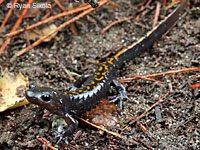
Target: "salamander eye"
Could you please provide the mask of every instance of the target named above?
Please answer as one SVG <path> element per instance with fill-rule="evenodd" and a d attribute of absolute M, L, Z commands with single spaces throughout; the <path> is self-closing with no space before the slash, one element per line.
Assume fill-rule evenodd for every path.
<path fill-rule="evenodd" d="M 49 94 L 46 94 L 42 95 L 41 99 L 46 102 L 50 101 L 51 100 L 51 96 Z"/>

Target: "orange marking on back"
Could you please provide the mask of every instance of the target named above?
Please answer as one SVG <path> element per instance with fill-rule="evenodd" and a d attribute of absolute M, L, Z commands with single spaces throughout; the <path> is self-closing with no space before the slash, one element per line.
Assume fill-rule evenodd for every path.
<path fill-rule="evenodd" d="M 75 91 L 73 91 L 70 93 L 77 94 L 77 92 Z"/>
<path fill-rule="evenodd" d="M 138 42 L 141 42 L 142 41 L 144 37 L 142 37 L 138 39 Z"/>
<path fill-rule="evenodd" d="M 103 69 L 103 67 L 102 66 L 97 70 L 102 71 Z"/>
<path fill-rule="evenodd" d="M 82 92 L 82 90 L 79 90 L 79 92 Z"/>
<path fill-rule="evenodd" d="M 94 79 L 99 81 L 105 78 L 104 77 L 104 76 L 99 77 L 101 78 L 96 78 Z"/>
<path fill-rule="evenodd" d="M 94 90 L 96 87 L 97 86 L 93 86 Z"/>
<path fill-rule="evenodd" d="M 103 65 L 106 71 L 107 69 L 108 71 L 108 66 L 104 64 Z"/>
<path fill-rule="evenodd" d="M 86 93 L 89 91 L 86 90 L 82 92 Z"/>
<path fill-rule="evenodd" d="M 146 35 L 150 35 L 152 32 L 152 31 L 150 31 L 146 33 L 148 34 Z"/>
<path fill-rule="evenodd" d="M 90 88 L 90 86 L 87 86 L 88 91 Z"/>
<path fill-rule="evenodd" d="M 98 87 L 100 84 L 101 83 L 97 83 Z"/>
<path fill-rule="evenodd" d="M 109 64 L 113 64 L 113 62 L 112 61 L 108 61 Z"/>
<path fill-rule="evenodd" d="M 63 93 L 66 95 L 67 95 L 67 92 Z"/>
<path fill-rule="evenodd" d="M 107 72 L 103 72 L 102 75 L 106 75 Z"/>
<path fill-rule="evenodd" d="M 93 82 L 92 80 L 91 84 L 95 84 L 94 80 Z"/>
<path fill-rule="evenodd" d="M 72 96 L 72 94 L 69 94 L 69 96 Z"/>
<path fill-rule="evenodd" d="M 125 48 L 123 49 L 117 53 L 114 57 L 116 59 L 128 48 Z"/>

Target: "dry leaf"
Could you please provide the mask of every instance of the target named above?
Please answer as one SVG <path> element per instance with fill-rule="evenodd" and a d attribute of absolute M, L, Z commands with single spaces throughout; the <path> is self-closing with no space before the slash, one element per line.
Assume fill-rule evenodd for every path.
<path fill-rule="evenodd" d="M 116 125 L 119 121 L 118 115 L 117 112 L 117 108 L 115 104 L 113 103 L 109 104 L 107 99 L 103 98 L 105 99 L 102 99 L 98 105 L 94 108 L 87 112 L 86 112 L 85 116 L 93 123 L 97 125 L 101 125 L 105 127 L 112 127 Z"/>
<path fill-rule="evenodd" d="M 27 86 L 28 84 L 28 79 L 26 78 L 20 73 L 15 77 L 11 76 L 10 73 L 6 72 L 7 73 L 4 73 L 3 77 L 0 77 L 0 112 L 4 111 L 8 109 L 16 108 L 29 103 L 25 98 L 24 94 Z"/>
<path fill-rule="evenodd" d="M 41 29 L 35 29 L 28 31 L 28 35 L 30 41 L 31 40 L 35 41 L 40 38 L 48 34 L 53 31 L 57 28 L 55 24 L 51 24 L 51 25 L 45 27 Z M 57 35 L 57 32 L 56 32 L 44 40 L 44 42 L 48 42 Z M 25 38 L 25 37 L 26 36 L 22 37 Z"/>
<path fill-rule="evenodd" d="M 40 9 L 36 7 L 30 7 L 28 11 L 24 17 L 25 18 L 33 18 L 40 15 L 41 13 Z M 15 13 L 17 17 L 20 17 L 24 9 L 18 9 L 20 10 L 17 9 L 16 13 Z"/>
<path fill-rule="evenodd" d="M 2 45 L 4 41 L 3 42 L 3 38 L 0 38 L 0 47 Z"/>

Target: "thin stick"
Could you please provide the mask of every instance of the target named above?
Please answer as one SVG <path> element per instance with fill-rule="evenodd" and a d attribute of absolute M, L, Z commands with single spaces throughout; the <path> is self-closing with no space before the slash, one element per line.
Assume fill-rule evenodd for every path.
<path fill-rule="evenodd" d="M 60 0 L 54 0 L 55 2 L 62 11 L 66 11 L 64 7 L 63 7 L 59 1 Z"/>
<path fill-rule="evenodd" d="M 49 142 L 44 138 L 40 139 L 42 138 L 37 138 L 37 140 L 44 144 L 49 148 L 52 150 L 56 150 L 58 149 L 49 144 Z"/>
<path fill-rule="evenodd" d="M 5 18 L 2 24 L 1 23 L 0 32 L 1 34 L 2 30 L 6 23 L 11 14 L 13 9 L 14 9 L 15 3 L 17 3 L 18 0 L 14 0 L 14 1 L 11 8 L 10 8 L 8 13 Z M 0 3 L 1 4 L 3 1 L 0 2 Z"/>
<path fill-rule="evenodd" d="M 137 121 L 143 117 L 144 117 L 146 113 L 150 111 L 150 110 L 161 102 L 170 92 L 169 91 L 164 95 L 165 96 L 161 98 L 149 108 L 143 113 L 140 115 L 136 117 L 133 117 L 127 122 L 131 125 L 132 124 L 136 121 Z"/>
<path fill-rule="evenodd" d="M 101 34 L 103 34 L 109 29 L 113 26 L 120 23 L 125 22 L 125 21 L 133 19 L 132 15 L 131 17 L 126 18 L 113 22 L 104 28 L 101 32 Z"/>
<path fill-rule="evenodd" d="M 26 7 L 23 11 L 21 15 L 12 29 L 11 32 L 15 31 L 21 23 L 24 17 L 28 11 L 29 7 Z M 2 45 L 0 49 L 0 56 L 4 50 L 5 49 L 7 45 L 10 41 L 12 37 L 11 35 L 10 37 L 8 37 Z M 29 0 L 28 4 L 26 5 L 31 5 L 33 1 L 34 0 Z"/>
<path fill-rule="evenodd" d="M 152 28 L 154 28 L 156 25 L 158 21 L 158 16 L 159 18 L 161 4 L 158 2 L 157 1 L 156 9 L 153 22 Z"/>
<path fill-rule="evenodd" d="M 106 129 L 96 125 L 84 119 L 77 116 L 75 116 L 84 122 L 100 130 L 105 131 L 105 132 L 115 136 L 128 142 L 133 143 L 137 143 L 133 140 L 129 140 L 125 138 L 119 134 L 115 132 L 110 131 Z"/>
<path fill-rule="evenodd" d="M 81 11 L 85 10 L 91 7 L 89 4 L 88 4 L 81 6 L 67 12 L 64 12 L 54 16 L 48 18 L 42 21 L 27 27 L 28 28 L 23 28 L 5 35 L 6 37 L 11 36 L 13 36 L 21 33 L 26 30 L 30 30 L 31 29 L 39 26 L 53 20 L 66 16 L 77 13 Z"/>
<path fill-rule="evenodd" d="M 177 70 L 165 72 L 155 74 L 144 76 L 147 78 L 153 78 L 160 77 L 168 75 L 180 73 L 187 72 L 196 71 L 200 71 L 200 67 L 196 67 L 194 68 L 189 68 Z M 130 75 L 135 77 L 132 78 L 128 78 L 119 80 L 119 82 L 123 83 L 126 82 L 130 82 L 132 80 L 137 80 L 141 78 L 137 77 L 134 76 L 136 75 L 134 75 Z"/>
<path fill-rule="evenodd" d="M 89 13 L 95 10 L 94 8 L 91 8 L 89 9 L 75 17 L 66 22 L 62 24 L 57 28 L 53 31 L 46 35 L 42 37 L 31 45 L 24 49 L 23 49 L 14 56 L 15 57 L 19 56 L 25 53 L 34 47 L 38 45 L 47 38 L 53 34 L 59 31 L 63 28 L 79 19 L 83 17 Z M 106 0 L 101 0 L 103 1 L 99 2 L 100 3 L 99 7 L 100 7 L 108 1 Z"/>

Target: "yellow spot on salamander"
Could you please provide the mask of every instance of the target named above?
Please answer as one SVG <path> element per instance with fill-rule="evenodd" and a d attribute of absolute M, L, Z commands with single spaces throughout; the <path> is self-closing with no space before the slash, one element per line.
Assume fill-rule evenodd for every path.
<path fill-rule="evenodd" d="M 94 79 L 100 81 L 105 78 L 104 77 L 104 76 L 99 77 L 101 78 L 96 78 Z"/>
<path fill-rule="evenodd" d="M 82 92 L 86 93 L 89 91 L 86 90 Z"/>
<path fill-rule="evenodd" d="M 75 91 L 70 92 L 72 93 L 75 94 L 79 94 Z"/>
<path fill-rule="evenodd" d="M 125 48 L 123 49 L 117 53 L 114 57 L 115 59 L 119 59 L 117 58 L 128 48 Z"/>
<path fill-rule="evenodd" d="M 79 90 L 79 92 L 82 92 L 82 90 Z"/>
<path fill-rule="evenodd" d="M 146 33 L 148 34 L 146 35 L 150 35 L 152 32 L 152 31 L 150 31 Z"/>
<path fill-rule="evenodd" d="M 90 86 L 87 86 L 88 91 L 90 88 Z"/>
<path fill-rule="evenodd" d="M 139 42 L 141 42 L 144 38 L 145 37 L 141 37 L 138 41 Z"/>
<path fill-rule="evenodd" d="M 97 72 L 97 75 L 100 75 L 100 72 Z"/>
<path fill-rule="evenodd" d="M 94 90 L 96 87 L 97 86 L 93 86 Z"/>
<path fill-rule="evenodd" d="M 113 57 L 109 59 L 111 60 L 108 61 L 108 63 L 113 64 L 113 62 L 112 62 L 114 58 Z"/>
<path fill-rule="evenodd" d="M 103 69 L 103 67 L 101 67 L 97 70 L 102 71 Z"/>
<path fill-rule="evenodd" d="M 92 80 L 91 84 L 95 84 L 94 80 L 93 82 Z"/>
<path fill-rule="evenodd" d="M 63 93 L 66 95 L 67 95 L 67 92 Z"/>
<path fill-rule="evenodd" d="M 69 96 L 72 96 L 72 94 L 69 94 Z"/>
<path fill-rule="evenodd" d="M 107 69 L 108 71 L 108 66 L 104 64 L 103 65 L 106 71 Z"/>
<path fill-rule="evenodd" d="M 97 83 L 98 87 L 100 84 L 101 83 Z"/>
<path fill-rule="evenodd" d="M 131 45 L 131 47 L 134 47 L 136 44 L 136 42 L 133 42 Z"/>
<path fill-rule="evenodd" d="M 106 75 L 107 72 L 103 72 L 102 75 Z"/>
<path fill-rule="evenodd" d="M 109 64 L 113 64 L 113 62 L 112 61 L 108 61 Z"/>

